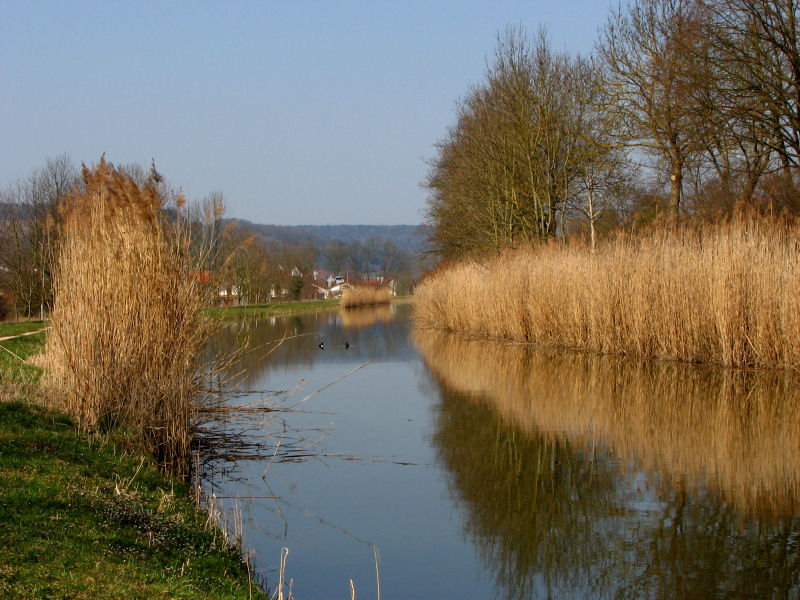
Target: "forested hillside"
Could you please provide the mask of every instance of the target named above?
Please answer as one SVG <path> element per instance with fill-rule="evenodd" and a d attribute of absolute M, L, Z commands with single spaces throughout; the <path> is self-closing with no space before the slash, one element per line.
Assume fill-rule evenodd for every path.
<path fill-rule="evenodd" d="M 237 220 L 238 223 L 255 232 L 279 242 L 284 242 L 292 244 L 302 244 L 310 242 L 316 246 L 325 246 L 331 242 L 340 241 L 345 243 L 358 242 L 363 243 L 372 238 L 391 241 L 400 249 L 414 253 L 418 252 L 423 248 L 425 241 L 425 234 L 421 226 L 417 225 L 307 225 L 291 226 L 268 224 L 257 224 L 244 220 Z"/>

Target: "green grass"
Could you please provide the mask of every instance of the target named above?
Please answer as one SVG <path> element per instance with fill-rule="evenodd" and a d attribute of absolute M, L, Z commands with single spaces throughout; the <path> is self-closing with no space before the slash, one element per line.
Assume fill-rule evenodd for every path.
<path fill-rule="evenodd" d="M 26 362 L 28 358 L 43 351 L 44 346 L 45 332 L 0 341 L 0 386 L 7 384 L 36 383 L 41 375 L 41 369 Z M 17 335 L 42 329 L 46 326 L 41 320 L 15 323 L 0 323 L 0 338 Z"/>
<path fill-rule="evenodd" d="M 208 317 L 232 320 L 248 318 L 259 318 L 286 315 L 339 308 L 340 304 L 339 298 L 329 300 L 321 300 L 290 302 L 278 302 L 256 305 L 220 307 L 207 308 L 205 312 Z"/>
<path fill-rule="evenodd" d="M 0 322 L 0 338 L 4 337 L 11 336 L 38 330 L 43 329 L 47 326 L 47 323 L 43 321 L 38 320 L 36 321 L 6 322 Z"/>
<path fill-rule="evenodd" d="M 163 477 L 148 460 L 113 443 L 103 443 L 77 434 L 69 419 L 24 402 L 0 402 L 0 598 L 249 598 L 248 574 L 237 550 L 225 544 L 219 532 L 206 527 L 205 519 L 189 498 L 187 486 Z M 262 597 L 253 587 L 253 597 Z"/>
<path fill-rule="evenodd" d="M 35 405 L 30 399 L 40 392 L 37 383 L 42 370 L 19 361 L 43 350 L 45 332 L 0 342 L 0 388 L 0 598 L 265 598 L 256 586 L 251 586 L 239 550 L 226 544 L 220 531 L 211 525 L 190 497 L 187 485 L 161 475 L 151 459 L 138 451 L 135 442 L 117 433 L 114 439 L 80 435 L 67 417 Z M 42 322 L 0 324 L 0 337 L 42 329 Z"/>
<path fill-rule="evenodd" d="M 205 313 L 208 317 L 232 320 L 250 318 L 259 318 L 288 315 L 306 312 L 340 309 L 340 299 L 289 302 L 276 302 L 265 304 L 241 306 L 218 307 L 206 308 Z M 399 296 L 392 298 L 392 303 L 407 303 L 411 301 L 411 296 Z"/>

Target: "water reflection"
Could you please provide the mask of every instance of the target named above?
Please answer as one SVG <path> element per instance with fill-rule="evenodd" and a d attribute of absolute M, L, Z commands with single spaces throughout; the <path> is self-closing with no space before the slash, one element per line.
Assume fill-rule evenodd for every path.
<path fill-rule="evenodd" d="M 310 371 L 318 362 L 356 362 L 393 360 L 410 361 L 415 355 L 408 342 L 410 323 L 406 317 L 410 309 L 408 305 L 388 305 L 375 308 L 350 309 L 337 312 L 308 313 L 287 317 L 231 323 L 220 329 L 212 340 L 209 347 L 229 349 L 233 338 L 247 338 L 247 349 L 238 357 L 234 371 L 240 374 L 238 381 L 240 387 L 251 389 L 271 385 L 269 375 L 277 371 L 284 372 L 306 366 Z"/>
<path fill-rule="evenodd" d="M 451 477 L 451 492 L 468 510 L 464 528 L 475 545 L 486 569 L 494 574 L 500 594 L 507 597 L 798 597 L 800 593 L 800 520 L 796 517 L 799 473 L 800 390 L 797 376 L 762 372 L 735 372 L 666 363 L 643 362 L 470 341 L 434 332 L 414 330 L 414 341 L 441 387 L 433 445 Z"/>
<path fill-rule="evenodd" d="M 387 323 L 392 319 L 394 311 L 394 306 L 390 304 L 378 306 L 342 309 L 340 313 L 342 326 L 346 329 L 359 329 L 371 326 L 378 322 Z"/>

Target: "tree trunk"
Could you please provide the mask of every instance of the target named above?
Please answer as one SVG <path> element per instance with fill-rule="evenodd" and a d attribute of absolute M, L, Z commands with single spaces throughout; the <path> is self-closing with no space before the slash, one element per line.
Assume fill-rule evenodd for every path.
<path fill-rule="evenodd" d="M 680 164 L 673 164 L 670 185 L 670 206 L 674 217 L 680 217 L 680 206 L 682 194 L 682 182 L 683 178 L 682 173 L 682 169 Z"/>
<path fill-rule="evenodd" d="M 760 177 L 749 171 L 748 171 L 742 191 L 739 200 L 739 204 L 750 206 L 752 203 L 756 188 Z"/>
<path fill-rule="evenodd" d="M 595 223 L 596 217 L 594 209 L 593 196 L 593 192 L 590 186 L 588 193 L 588 215 L 590 227 L 591 245 L 591 254 L 594 255 L 596 248 L 596 242 Z"/>

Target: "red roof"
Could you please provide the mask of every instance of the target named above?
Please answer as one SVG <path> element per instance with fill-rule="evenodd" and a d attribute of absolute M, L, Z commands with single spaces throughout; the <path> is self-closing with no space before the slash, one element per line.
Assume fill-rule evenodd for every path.
<path fill-rule="evenodd" d="M 214 278 L 214 273 L 209 270 L 202 270 L 195 272 L 194 277 L 195 281 L 202 283 L 210 283 Z"/>

